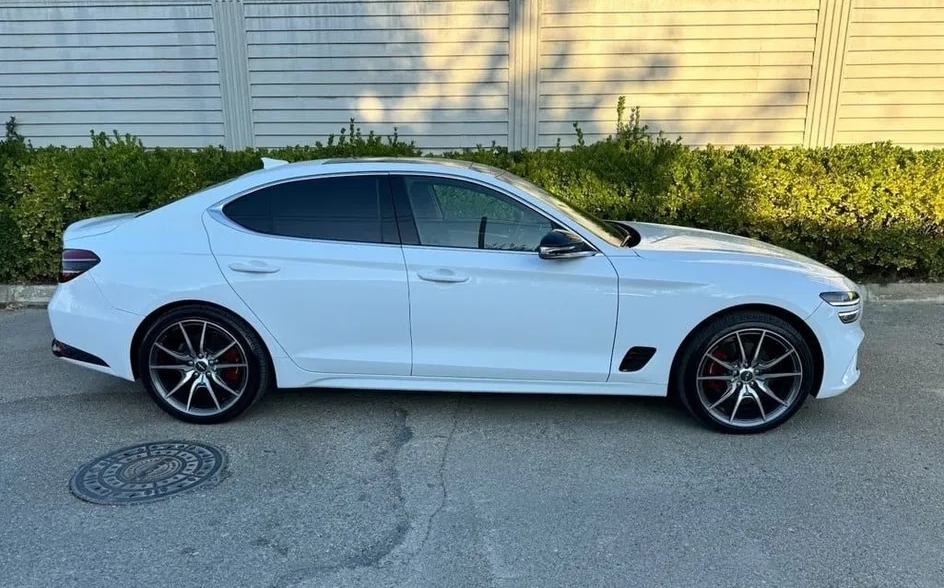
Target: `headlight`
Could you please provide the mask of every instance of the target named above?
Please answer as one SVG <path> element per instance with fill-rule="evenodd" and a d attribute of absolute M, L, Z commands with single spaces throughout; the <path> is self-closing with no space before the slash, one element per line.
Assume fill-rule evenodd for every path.
<path fill-rule="evenodd" d="M 852 291 L 842 291 L 838 292 L 824 292 L 819 295 L 826 302 L 832 306 L 839 307 L 844 307 L 855 306 L 859 304 L 860 298 L 858 292 Z"/>
<path fill-rule="evenodd" d="M 854 291 L 839 291 L 835 292 L 824 292 L 820 294 L 821 299 L 831 306 L 844 309 L 838 313 L 839 318 L 843 323 L 847 324 L 855 322 L 860 317 L 862 309 L 860 305 L 860 295 Z"/>

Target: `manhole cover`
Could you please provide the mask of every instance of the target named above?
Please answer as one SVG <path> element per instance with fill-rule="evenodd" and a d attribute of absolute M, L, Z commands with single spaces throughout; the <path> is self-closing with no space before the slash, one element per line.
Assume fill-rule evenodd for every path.
<path fill-rule="evenodd" d="M 97 504 L 132 504 L 156 501 L 218 481 L 225 464 L 225 457 L 221 450 L 208 444 L 179 441 L 163 441 L 140 444 L 121 449 L 101 457 L 81 467 L 71 479 L 70 489 L 78 498 Z"/>

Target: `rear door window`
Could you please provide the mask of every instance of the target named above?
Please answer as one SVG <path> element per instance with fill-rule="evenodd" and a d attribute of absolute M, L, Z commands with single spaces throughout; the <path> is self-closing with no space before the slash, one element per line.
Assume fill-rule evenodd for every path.
<path fill-rule="evenodd" d="M 394 243 L 398 241 L 387 177 L 383 175 L 354 175 L 296 180 L 265 187 L 244 196 L 224 206 L 223 212 L 230 220 L 251 231 L 280 236 L 306 239 L 374 243 Z"/>

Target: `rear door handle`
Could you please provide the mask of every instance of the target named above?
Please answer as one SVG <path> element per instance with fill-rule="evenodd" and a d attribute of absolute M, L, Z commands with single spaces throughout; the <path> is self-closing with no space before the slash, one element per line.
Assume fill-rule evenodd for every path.
<path fill-rule="evenodd" d="M 461 283 L 469 280 L 470 276 L 457 273 L 451 270 L 445 269 L 437 269 L 435 270 L 428 270 L 422 271 L 417 274 L 419 278 L 427 281 L 447 283 Z"/>
<path fill-rule="evenodd" d="M 254 261 L 249 263 L 239 262 L 235 262 L 228 265 L 234 271 L 249 273 L 274 273 L 280 271 L 280 267 L 269 265 L 262 262 Z"/>

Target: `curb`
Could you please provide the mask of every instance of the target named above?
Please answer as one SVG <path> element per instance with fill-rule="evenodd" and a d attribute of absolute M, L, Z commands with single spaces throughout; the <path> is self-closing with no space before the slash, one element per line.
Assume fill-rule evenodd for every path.
<path fill-rule="evenodd" d="M 885 285 L 871 284 L 860 285 L 864 292 L 864 298 L 866 302 L 888 303 L 929 303 L 944 304 L 944 283 L 893 283 Z M 0 285 L 0 306 L 14 305 L 21 306 L 45 306 L 55 291 L 56 285 Z"/>
<path fill-rule="evenodd" d="M 23 306 L 45 306 L 56 289 L 56 285 L 0 285 L 0 306 L 12 305 Z"/>
<path fill-rule="evenodd" d="M 944 304 L 944 283 L 892 283 L 884 285 L 872 284 L 861 285 L 864 292 L 864 298 L 866 302 L 909 303 L 931 303 Z"/>

